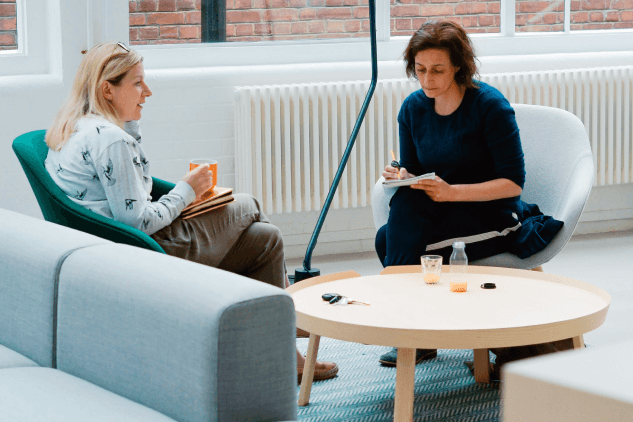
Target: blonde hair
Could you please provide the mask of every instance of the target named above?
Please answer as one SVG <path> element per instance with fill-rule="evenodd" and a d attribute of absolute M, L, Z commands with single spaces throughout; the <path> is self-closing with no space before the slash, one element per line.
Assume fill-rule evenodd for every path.
<path fill-rule="evenodd" d="M 142 61 L 142 57 L 135 51 L 131 49 L 127 51 L 115 42 L 107 42 L 96 45 L 87 52 L 80 65 L 74 80 L 71 93 L 59 111 L 53 124 L 46 134 L 45 141 L 49 148 L 59 151 L 69 139 L 79 119 L 91 113 L 101 116 L 122 128 L 124 124 L 119 117 L 111 102 L 103 96 L 102 86 L 103 82 L 107 81 L 117 86 L 130 69 Z"/>

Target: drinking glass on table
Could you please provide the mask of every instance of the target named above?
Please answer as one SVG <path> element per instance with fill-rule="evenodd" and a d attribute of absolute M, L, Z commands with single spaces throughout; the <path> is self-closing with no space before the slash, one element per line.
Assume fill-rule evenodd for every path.
<path fill-rule="evenodd" d="M 436 284 L 440 281 L 442 262 L 442 256 L 436 255 L 425 255 L 421 257 L 421 262 L 423 277 L 426 284 Z"/>

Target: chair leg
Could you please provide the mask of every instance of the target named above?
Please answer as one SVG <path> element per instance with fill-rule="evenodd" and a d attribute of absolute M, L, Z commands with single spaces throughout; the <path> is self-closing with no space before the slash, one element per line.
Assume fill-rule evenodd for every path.
<path fill-rule="evenodd" d="M 538 266 L 536 267 L 531 269 L 532 271 L 543 272 L 543 270 L 542 266 Z"/>

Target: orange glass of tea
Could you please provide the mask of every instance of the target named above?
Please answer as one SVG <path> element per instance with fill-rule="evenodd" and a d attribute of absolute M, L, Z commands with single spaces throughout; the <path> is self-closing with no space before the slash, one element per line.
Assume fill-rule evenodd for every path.
<path fill-rule="evenodd" d="M 210 190 L 214 188 L 217 184 L 217 178 L 218 180 L 217 172 L 217 168 L 218 164 L 216 160 L 210 159 L 195 159 L 190 161 L 189 168 L 190 171 L 202 164 L 209 164 L 210 166 L 209 170 L 212 174 L 212 186 Z"/>

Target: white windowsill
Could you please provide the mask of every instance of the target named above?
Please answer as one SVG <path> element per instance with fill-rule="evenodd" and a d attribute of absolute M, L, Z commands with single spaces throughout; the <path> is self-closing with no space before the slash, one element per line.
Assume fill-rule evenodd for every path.
<path fill-rule="evenodd" d="M 295 65 L 312 63 L 365 62 L 370 60 L 370 45 L 369 38 L 356 39 L 310 40 L 299 43 L 291 41 L 207 44 L 171 45 L 134 46 L 144 57 L 146 69 L 155 69 L 236 66 L 287 65 Z M 548 54 L 612 52 L 621 51 L 633 51 L 633 29 L 619 30 L 575 31 L 568 33 L 518 33 L 511 37 L 506 37 L 499 34 L 473 34 L 472 37 L 478 57 Z M 378 61 L 391 61 L 400 59 L 410 37 L 393 37 L 388 41 L 377 41 Z"/>

